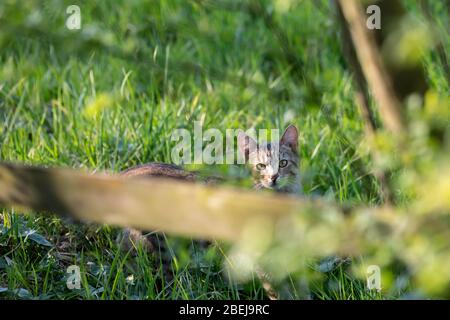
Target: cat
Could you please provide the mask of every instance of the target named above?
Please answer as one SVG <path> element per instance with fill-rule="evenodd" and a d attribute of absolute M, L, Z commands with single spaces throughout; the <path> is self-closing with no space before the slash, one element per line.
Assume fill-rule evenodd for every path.
<path fill-rule="evenodd" d="M 238 136 L 238 144 L 239 150 L 251 167 L 254 181 L 254 189 L 270 189 L 278 192 L 299 195 L 303 195 L 303 189 L 301 181 L 299 161 L 298 138 L 298 131 L 295 126 L 289 125 L 283 134 L 278 144 L 267 143 L 263 144 L 258 144 L 253 138 L 242 132 Z M 279 296 L 278 292 L 273 288 L 270 275 L 264 272 L 257 266 L 256 273 L 261 282 L 267 297 L 272 300 L 278 300 Z"/>
<path fill-rule="evenodd" d="M 293 194 L 302 194 L 303 190 L 300 177 L 298 143 L 298 130 L 294 125 L 288 126 L 277 145 L 269 143 L 259 145 L 253 138 L 242 132 L 238 134 L 238 145 L 240 151 L 252 168 L 255 189 L 271 189 L 278 192 Z"/>
<path fill-rule="evenodd" d="M 255 190 L 268 189 L 278 192 L 300 195 L 303 191 L 300 175 L 298 141 L 298 129 L 293 125 L 288 125 L 278 144 L 265 143 L 260 145 L 252 138 L 243 132 L 239 133 L 237 138 L 239 151 L 244 156 L 247 163 L 251 166 L 254 182 L 253 186 Z M 168 280 L 172 280 L 171 264 L 172 258 L 167 250 L 163 234 L 156 232 L 146 234 L 136 229 L 126 228 L 119 236 L 118 240 L 123 250 L 132 250 L 136 245 L 140 244 L 148 251 L 159 257 L 164 277 Z M 125 178 L 161 177 L 192 182 L 199 182 L 209 184 L 216 184 L 221 179 L 216 177 L 209 177 L 205 178 L 194 172 L 187 171 L 180 167 L 172 164 L 158 163 L 149 163 L 124 170 L 120 175 Z M 258 275 L 269 298 L 276 299 L 277 295 L 270 284 L 267 274 L 257 271 Z M 206 247 L 209 242 L 198 242 L 201 247 Z"/>

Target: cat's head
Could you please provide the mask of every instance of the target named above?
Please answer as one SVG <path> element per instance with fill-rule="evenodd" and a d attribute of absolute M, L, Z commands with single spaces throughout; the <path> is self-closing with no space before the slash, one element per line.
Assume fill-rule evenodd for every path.
<path fill-rule="evenodd" d="M 259 189 L 266 188 L 281 192 L 294 193 L 302 193 L 300 179 L 299 160 L 298 149 L 298 131 L 295 126 L 291 125 L 285 130 L 277 146 L 269 143 L 259 145 L 253 138 L 242 132 L 238 136 L 238 142 L 239 150 L 246 160 L 251 166 L 255 182 L 255 188 Z"/>

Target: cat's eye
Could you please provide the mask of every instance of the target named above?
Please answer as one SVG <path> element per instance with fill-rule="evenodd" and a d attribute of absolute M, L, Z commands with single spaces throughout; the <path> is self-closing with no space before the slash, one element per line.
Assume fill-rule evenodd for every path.
<path fill-rule="evenodd" d="M 288 162 L 287 160 L 281 160 L 279 163 L 279 167 L 282 168 L 287 166 Z"/>
<path fill-rule="evenodd" d="M 260 163 L 256 165 L 256 169 L 260 171 L 265 169 L 266 167 L 267 166 L 261 163 Z"/>

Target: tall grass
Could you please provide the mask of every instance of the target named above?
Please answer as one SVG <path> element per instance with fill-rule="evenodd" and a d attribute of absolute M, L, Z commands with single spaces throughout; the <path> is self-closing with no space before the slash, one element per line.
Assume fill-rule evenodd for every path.
<path fill-rule="evenodd" d="M 116 172 L 136 164 L 154 161 L 170 162 L 171 134 L 175 128 L 193 129 L 193 121 L 202 121 L 205 128 L 217 128 L 223 132 L 228 128 L 282 128 L 293 122 L 300 129 L 301 163 L 306 195 L 323 195 L 343 202 L 380 204 L 380 186 L 370 171 L 370 160 L 360 149 L 363 124 L 353 97 L 352 80 L 341 53 L 337 27 L 327 1 L 291 1 L 290 10 L 284 10 L 279 1 L 264 1 L 264 7 L 274 12 L 273 19 L 286 37 L 281 37 L 261 17 L 244 10 L 252 2 L 180 1 L 135 1 L 105 2 L 79 1 L 82 15 L 82 30 L 69 32 L 64 26 L 66 1 L 10 1 L 1 3 L 0 60 L 0 160 L 51 166 L 64 166 L 92 171 L 106 170 Z M 226 257 L 225 244 L 216 244 L 203 252 L 189 240 L 169 237 L 175 275 L 172 283 L 166 283 L 159 270 L 159 262 L 140 249 L 136 255 L 120 251 L 115 241 L 118 230 L 108 226 L 74 224 L 58 218 L 16 215 L 16 211 L 3 209 L 0 214 L 2 225 L 0 236 L 0 298 L 74 299 L 261 299 L 265 294 L 256 278 L 244 285 L 230 281 L 221 264 Z M 309 286 L 309 297 L 321 299 L 356 299 L 393 298 L 367 291 L 363 282 L 349 277 L 343 266 L 326 275 L 326 280 Z M 424 63 L 431 87 L 442 93 L 448 84 L 436 58 L 430 54 Z M 82 286 L 80 290 L 68 290 L 66 268 L 73 264 L 81 266 Z M 435 18 L 442 29 L 448 24 L 448 17 L 440 9 L 440 0 L 434 3 Z M 418 14 L 416 5 L 409 3 L 409 9 Z M 295 63 L 290 59 L 288 49 L 295 54 Z M 233 177 L 233 170 L 224 173 Z"/>

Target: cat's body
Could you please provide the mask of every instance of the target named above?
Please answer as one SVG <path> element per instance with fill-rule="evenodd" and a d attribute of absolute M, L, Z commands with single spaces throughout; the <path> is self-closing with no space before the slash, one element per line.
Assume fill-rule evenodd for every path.
<path fill-rule="evenodd" d="M 277 192 L 299 194 L 303 193 L 300 177 L 298 147 L 298 130 L 292 125 L 287 128 L 279 143 L 258 145 L 255 140 L 243 133 L 238 135 L 238 144 L 240 152 L 244 155 L 246 160 L 252 167 L 255 189 L 271 189 Z M 157 255 L 162 263 L 163 271 L 167 278 L 171 279 L 171 259 L 165 245 L 164 236 L 160 233 L 144 233 L 135 229 L 128 228 L 123 231 L 120 241 L 123 249 L 128 250 L 139 244 L 149 251 Z M 218 181 L 217 177 L 201 178 L 197 173 L 187 171 L 176 165 L 160 163 L 150 163 L 127 169 L 120 174 L 124 177 L 130 178 L 161 177 L 192 182 L 214 183 Z M 271 299 L 276 296 L 267 280 L 262 280 L 265 289 Z M 260 278 L 265 279 L 266 275 L 260 274 Z"/>
<path fill-rule="evenodd" d="M 136 177 L 162 177 L 193 182 L 197 180 L 197 175 L 193 172 L 189 172 L 176 165 L 161 163 L 148 163 L 150 164 L 139 165 L 128 169 L 124 171 L 119 175 L 129 178 Z"/>

